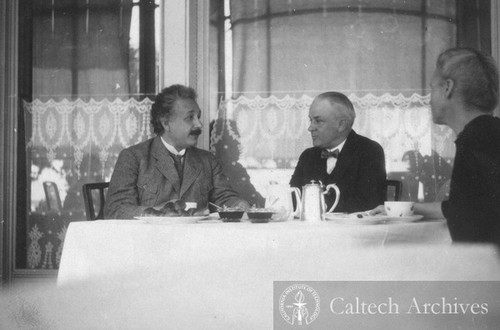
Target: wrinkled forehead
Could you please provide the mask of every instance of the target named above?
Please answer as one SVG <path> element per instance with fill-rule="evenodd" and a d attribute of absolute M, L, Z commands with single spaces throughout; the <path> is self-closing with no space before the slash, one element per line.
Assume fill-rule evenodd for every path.
<path fill-rule="evenodd" d="M 191 99 L 181 98 L 175 101 L 173 108 L 173 115 L 185 115 L 193 113 L 193 114 L 198 115 L 202 112 L 195 100 Z"/>

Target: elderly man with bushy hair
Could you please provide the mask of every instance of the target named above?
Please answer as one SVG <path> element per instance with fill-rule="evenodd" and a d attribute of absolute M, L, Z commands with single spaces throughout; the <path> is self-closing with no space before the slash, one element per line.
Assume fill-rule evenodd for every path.
<path fill-rule="evenodd" d="M 173 85 L 162 90 L 157 96 L 151 110 L 151 121 L 156 137 L 123 150 L 118 157 L 110 183 L 105 206 L 105 218 L 124 218 L 131 219 L 137 216 L 148 215 L 164 215 L 168 213 L 183 214 L 179 208 L 191 207 L 199 213 L 206 213 L 209 201 L 219 205 L 236 206 L 244 208 L 249 206 L 230 186 L 220 164 L 210 152 L 196 148 L 198 138 L 202 131 L 201 111 L 196 101 L 196 93 L 192 88 L 180 85 Z"/>

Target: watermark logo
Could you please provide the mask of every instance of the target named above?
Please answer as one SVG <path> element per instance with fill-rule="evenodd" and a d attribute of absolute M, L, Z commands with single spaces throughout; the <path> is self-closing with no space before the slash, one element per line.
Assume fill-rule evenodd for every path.
<path fill-rule="evenodd" d="M 307 325 L 313 322 L 318 317 L 320 310 L 320 298 L 318 294 L 311 286 L 304 284 L 295 284 L 286 288 L 281 295 L 279 299 L 279 312 L 283 319 L 288 323 L 292 325 Z"/>

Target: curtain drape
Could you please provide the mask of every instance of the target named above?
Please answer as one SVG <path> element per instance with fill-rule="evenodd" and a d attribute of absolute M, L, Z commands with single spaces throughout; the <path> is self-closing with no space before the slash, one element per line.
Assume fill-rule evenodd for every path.
<path fill-rule="evenodd" d="M 129 35 L 131 19 L 132 0 L 102 0 L 98 1 L 78 0 L 36 0 L 34 5 L 33 30 L 33 97 L 46 101 L 50 99 L 60 100 L 81 98 L 88 100 L 91 96 L 95 99 L 123 97 L 128 98 L 129 89 Z"/>
<path fill-rule="evenodd" d="M 234 163 L 235 155 L 229 154 L 227 146 L 236 143 L 239 147 L 237 162 L 246 169 L 255 188 L 265 197 L 268 185 L 275 181 L 287 185 L 301 151 L 312 145 L 308 128 L 308 109 L 313 97 L 322 92 L 332 90 L 340 91 L 348 95 L 355 106 L 357 116 L 354 127 L 357 132 L 379 142 L 385 149 L 388 176 L 404 182 L 403 200 L 429 200 L 444 199 L 454 153 L 453 136 L 451 130 L 433 124 L 430 114 L 428 87 L 437 56 L 442 50 L 457 45 L 456 1 L 400 1 L 378 0 L 367 1 L 289 0 L 230 0 L 232 31 L 232 95 L 220 103 L 217 120 L 211 138 L 212 149 L 224 163 L 230 160 Z"/>
<path fill-rule="evenodd" d="M 420 95 L 427 88 L 437 55 L 444 49 L 456 44 L 455 1 L 396 1 L 376 0 L 372 1 L 276 0 L 231 0 L 231 13 L 233 40 L 233 88 L 236 96 L 251 93 L 266 96 L 280 92 L 290 93 L 306 91 L 310 93 L 327 90 L 341 90 L 358 93 L 367 91 L 379 94 L 404 92 L 407 96 L 417 91 Z"/>
<path fill-rule="evenodd" d="M 130 98 L 129 65 L 132 0 L 35 0 L 33 4 L 31 99 L 23 100 L 24 116 L 26 129 L 28 177 L 28 204 L 30 208 L 27 221 L 28 244 L 27 249 L 27 268 L 57 268 L 68 222 L 85 219 L 83 200 L 81 191 L 83 183 L 109 180 L 118 154 L 123 148 L 150 137 L 149 120 L 150 99 L 139 101 Z M 61 205 L 50 205 L 43 186 L 44 182 L 55 182 Z"/>

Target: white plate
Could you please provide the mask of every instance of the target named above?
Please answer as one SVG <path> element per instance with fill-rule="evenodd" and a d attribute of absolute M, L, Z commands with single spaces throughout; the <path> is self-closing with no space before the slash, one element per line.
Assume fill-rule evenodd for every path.
<path fill-rule="evenodd" d="M 192 216 L 178 217 L 156 216 L 143 216 L 139 217 L 136 217 L 136 219 L 142 220 L 149 224 L 159 224 L 163 225 L 178 224 L 191 224 L 208 218 L 208 216 Z"/>
<path fill-rule="evenodd" d="M 411 216 L 398 218 L 385 215 L 376 215 L 372 216 L 366 215 L 363 211 L 358 213 L 353 213 L 349 214 L 343 213 L 327 213 L 325 216 L 326 220 L 335 222 L 336 223 L 356 225 L 365 225 L 386 224 L 390 224 L 412 222 L 421 220 L 424 217 L 421 215 L 413 215 Z"/>

